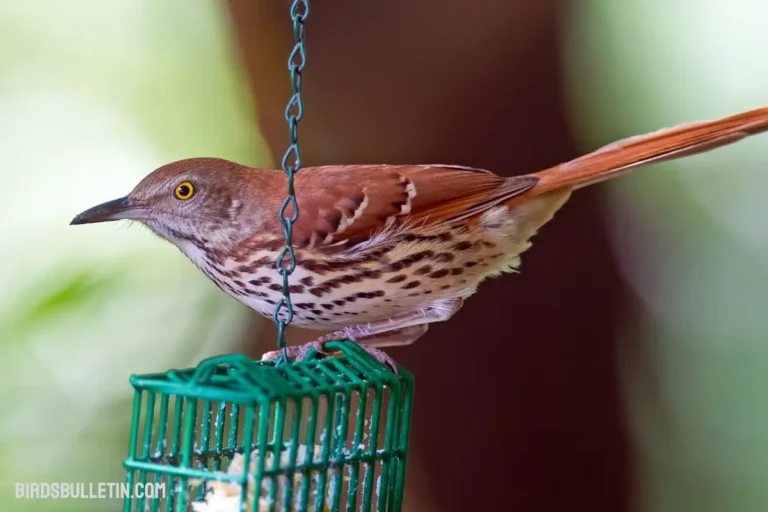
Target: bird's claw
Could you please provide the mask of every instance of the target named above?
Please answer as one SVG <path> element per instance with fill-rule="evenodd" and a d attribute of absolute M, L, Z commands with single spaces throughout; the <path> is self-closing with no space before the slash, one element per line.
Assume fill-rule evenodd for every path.
<path fill-rule="evenodd" d="M 345 328 L 345 329 L 331 333 L 325 335 L 318 338 L 310 343 L 319 343 L 323 344 L 331 341 L 338 340 L 348 340 L 356 342 L 356 337 L 354 329 L 350 328 Z"/>
<path fill-rule="evenodd" d="M 306 359 L 312 349 L 322 356 L 327 356 L 331 355 L 323 350 L 325 342 L 318 339 L 303 345 L 286 347 L 285 353 L 289 359 L 293 359 L 300 362 Z M 276 350 L 263 353 L 261 360 L 264 361 L 276 359 L 284 354 L 284 350 Z"/>
<path fill-rule="evenodd" d="M 298 362 L 304 361 L 313 350 L 322 356 L 327 357 L 332 355 L 324 350 L 324 344 L 330 341 L 339 339 L 338 333 L 334 333 L 319 338 L 303 345 L 287 347 L 286 351 L 289 357 Z M 382 350 L 360 344 L 350 337 L 345 335 L 345 338 L 357 344 L 364 350 L 380 363 L 386 365 L 391 368 L 395 375 L 398 375 L 398 366 L 394 359 Z M 277 350 L 264 353 L 261 360 L 275 360 L 283 354 L 283 350 Z"/>
<path fill-rule="evenodd" d="M 299 362 L 305 360 L 312 350 L 314 350 L 320 355 L 326 357 L 330 356 L 330 354 L 324 350 L 324 346 L 325 342 L 318 339 L 299 347 L 298 353 L 295 359 Z"/>

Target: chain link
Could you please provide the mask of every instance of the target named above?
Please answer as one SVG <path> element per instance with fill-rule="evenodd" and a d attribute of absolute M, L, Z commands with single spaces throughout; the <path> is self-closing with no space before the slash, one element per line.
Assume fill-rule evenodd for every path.
<path fill-rule="evenodd" d="M 295 253 L 292 243 L 293 224 L 298 219 L 299 209 L 294 190 L 294 177 L 301 165 L 298 137 L 298 124 L 303 115 L 303 106 L 301 94 L 302 73 L 306 63 L 305 42 L 305 21 L 309 13 L 309 0 L 294 0 L 291 6 L 290 15 L 292 20 L 295 43 L 288 60 L 293 95 L 288 102 L 285 112 L 285 117 L 288 124 L 290 144 L 282 160 L 282 169 L 287 176 L 288 186 L 287 196 L 282 205 L 279 213 L 286 244 L 277 258 L 276 267 L 282 278 L 282 297 L 275 306 L 273 320 L 278 328 L 278 347 L 282 352 L 281 362 L 289 362 L 285 342 L 285 328 L 292 322 L 294 311 L 290 296 L 289 277 L 296 267 Z M 280 312 L 286 310 L 286 317 L 280 320 Z M 293 212 L 287 215 L 289 208 Z"/>

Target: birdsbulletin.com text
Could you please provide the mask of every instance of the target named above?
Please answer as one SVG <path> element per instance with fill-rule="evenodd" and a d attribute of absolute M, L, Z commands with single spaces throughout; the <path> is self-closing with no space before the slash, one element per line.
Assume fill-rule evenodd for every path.
<path fill-rule="evenodd" d="M 15 487 L 15 498 L 20 499 L 123 499 L 127 498 L 138 499 L 143 498 L 150 499 L 165 498 L 167 493 L 166 483 L 137 483 L 130 485 L 124 482 L 16 482 Z"/>

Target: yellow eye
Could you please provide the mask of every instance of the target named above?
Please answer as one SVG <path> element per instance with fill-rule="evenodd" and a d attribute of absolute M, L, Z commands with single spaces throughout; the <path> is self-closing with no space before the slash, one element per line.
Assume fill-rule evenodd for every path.
<path fill-rule="evenodd" d="M 186 181 L 179 184 L 174 190 L 174 194 L 177 199 L 184 200 L 188 200 L 194 195 L 195 191 L 194 187 L 191 182 Z"/>

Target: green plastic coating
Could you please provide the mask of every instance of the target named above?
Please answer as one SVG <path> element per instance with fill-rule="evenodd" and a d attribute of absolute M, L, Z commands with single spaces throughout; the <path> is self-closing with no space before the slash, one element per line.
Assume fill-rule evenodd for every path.
<path fill-rule="evenodd" d="M 304 361 L 276 365 L 271 361 L 254 361 L 238 353 L 206 359 L 195 368 L 132 376 L 130 381 L 135 390 L 126 480 L 131 489 L 135 483 L 165 484 L 165 493 L 135 499 L 129 495 L 124 502 L 123 512 L 186 512 L 192 510 L 192 503 L 210 500 L 226 485 L 235 485 L 232 496 L 239 496 L 239 511 L 329 511 L 399 512 L 402 507 L 414 379 L 401 367 L 397 376 L 351 341 L 334 341 L 325 345 L 328 351 L 337 352 L 338 356 L 321 359 L 314 352 Z"/>

